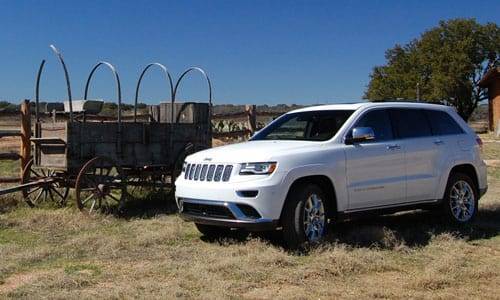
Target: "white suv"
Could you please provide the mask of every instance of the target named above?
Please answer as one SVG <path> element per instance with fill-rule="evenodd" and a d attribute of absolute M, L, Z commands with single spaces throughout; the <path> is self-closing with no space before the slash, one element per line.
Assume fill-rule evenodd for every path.
<path fill-rule="evenodd" d="M 473 219 L 478 209 L 478 200 L 487 190 L 486 166 L 480 155 L 481 141 L 473 131 L 449 106 L 414 103 L 362 103 L 310 107 L 289 112 L 275 120 L 246 142 L 201 151 L 187 157 L 183 166 L 183 171 L 176 181 L 176 199 L 182 219 L 193 221 L 204 235 L 221 235 L 232 229 L 265 230 L 282 229 L 285 242 L 292 248 L 317 242 L 324 237 L 328 224 L 352 213 L 374 211 L 383 213 L 420 208 L 439 208 L 447 218 L 456 223 L 467 223 Z"/>

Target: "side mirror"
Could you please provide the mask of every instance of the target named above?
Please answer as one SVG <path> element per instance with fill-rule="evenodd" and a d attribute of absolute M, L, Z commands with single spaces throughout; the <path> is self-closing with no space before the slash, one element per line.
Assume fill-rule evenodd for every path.
<path fill-rule="evenodd" d="M 375 135 L 373 129 L 370 127 L 355 127 L 352 131 L 352 136 L 346 138 L 346 144 L 350 144 L 373 140 L 375 139 Z"/>

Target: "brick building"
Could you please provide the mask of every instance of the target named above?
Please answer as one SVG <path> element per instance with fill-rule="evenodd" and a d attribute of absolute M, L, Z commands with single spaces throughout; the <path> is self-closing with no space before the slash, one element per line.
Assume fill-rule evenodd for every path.
<path fill-rule="evenodd" d="M 500 132 L 499 125 L 500 127 L 500 67 L 493 67 L 484 76 L 479 83 L 480 87 L 488 89 L 489 107 L 489 131 L 495 131 Z"/>

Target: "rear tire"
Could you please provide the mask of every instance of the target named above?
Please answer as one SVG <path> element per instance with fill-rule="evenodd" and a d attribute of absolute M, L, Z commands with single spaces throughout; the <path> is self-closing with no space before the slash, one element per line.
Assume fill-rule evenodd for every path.
<path fill-rule="evenodd" d="M 442 210 L 445 217 L 449 222 L 460 225 L 469 223 L 473 221 L 477 214 L 478 206 L 478 195 L 477 188 L 472 180 L 468 175 L 460 173 L 452 173 L 448 181 L 442 205 Z"/>
<path fill-rule="evenodd" d="M 327 231 L 327 219 L 328 213 L 327 208 L 326 195 L 320 187 L 314 184 L 306 184 L 294 188 L 290 191 L 284 208 L 282 217 L 283 233 L 283 238 L 285 243 L 289 248 L 294 249 L 302 248 L 308 245 L 320 243 L 324 238 Z"/>

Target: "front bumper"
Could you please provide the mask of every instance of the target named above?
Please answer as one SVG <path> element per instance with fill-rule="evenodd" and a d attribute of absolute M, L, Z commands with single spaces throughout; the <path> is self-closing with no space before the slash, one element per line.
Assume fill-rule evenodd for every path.
<path fill-rule="evenodd" d="M 181 211 L 181 200 L 187 203 L 191 203 L 203 205 L 212 205 L 216 208 L 222 207 L 228 209 L 234 217 L 235 223 L 255 223 L 257 220 L 248 220 L 242 217 L 241 213 L 241 206 L 247 206 L 256 211 L 259 219 L 264 219 L 257 222 L 265 222 L 280 219 L 282 209 L 287 193 L 286 187 L 282 184 L 283 174 L 278 171 L 270 176 L 232 176 L 230 181 L 226 182 L 214 182 L 187 180 L 180 176 L 175 183 L 176 188 L 175 195 L 178 207 Z M 210 217 L 208 215 L 197 215 L 197 218 L 201 218 Z"/>
<path fill-rule="evenodd" d="M 245 211 L 241 208 L 247 208 L 247 206 L 239 206 L 242 205 L 233 202 L 215 201 L 204 200 L 184 198 L 177 198 L 181 218 L 186 221 L 190 221 L 201 224 L 235 228 L 244 228 L 251 231 L 259 231 L 272 230 L 277 228 L 279 221 L 277 220 L 262 218 L 258 212 L 252 208 L 252 209 Z"/>

